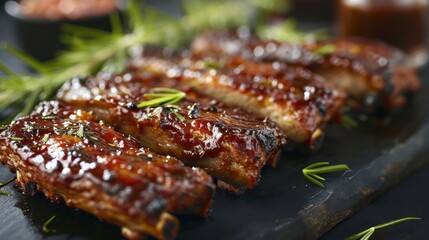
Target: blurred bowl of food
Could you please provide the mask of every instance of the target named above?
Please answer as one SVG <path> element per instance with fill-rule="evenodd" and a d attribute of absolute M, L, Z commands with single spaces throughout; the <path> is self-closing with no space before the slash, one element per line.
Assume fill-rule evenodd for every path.
<path fill-rule="evenodd" d="M 61 29 L 64 24 L 68 24 L 110 31 L 110 15 L 115 12 L 119 12 L 124 7 L 125 1 L 111 0 L 26 0 L 14 1 L 10 0 L 5 3 L 5 10 L 8 16 L 13 19 L 14 29 L 16 36 L 16 42 L 20 49 L 42 61 L 52 59 L 58 51 L 66 47 L 59 39 L 61 33 Z"/>

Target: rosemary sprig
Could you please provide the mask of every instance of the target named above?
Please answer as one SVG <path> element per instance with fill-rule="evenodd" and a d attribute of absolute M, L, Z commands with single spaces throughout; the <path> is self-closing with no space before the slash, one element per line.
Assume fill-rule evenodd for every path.
<path fill-rule="evenodd" d="M 200 0 L 183 0 L 184 17 L 175 18 L 146 6 L 143 10 L 138 0 L 132 0 L 127 11 L 130 31 L 126 32 L 121 29 L 118 16 L 112 16 L 113 33 L 109 33 L 98 30 L 92 30 L 82 27 L 64 26 L 65 35 L 60 39 L 70 46 L 69 50 L 61 53 L 57 58 L 49 62 L 41 63 L 33 58 L 9 46 L 4 47 L 8 52 L 16 56 L 36 70 L 39 74 L 33 75 L 17 75 L 0 63 L 0 70 L 7 74 L 0 78 L 0 112 L 15 105 L 16 109 L 20 109 L 17 117 L 28 114 L 37 102 L 51 97 L 63 83 L 75 77 L 84 77 L 89 76 L 99 71 L 117 72 L 123 70 L 129 57 L 143 44 L 155 44 L 164 45 L 175 48 L 183 46 L 189 42 L 195 34 L 206 29 L 232 28 L 247 24 L 251 25 L 253 16 L 258 9 L 277 9 L 278 0 L 250 0 L 240 1 L 214 0 L 210 1 Z"/>
<path fill-rule="evenodd" d="M 422 218 L 416 217 L 407 217 L 403 218 L 395 220 L 378 225 L 367 229 L 361 232 L 348 237 L 344 240 L 368 240 L 372 235 L 375 231 L 375 230 L 383 228 L 388 227 L 395 224 L 406 221 L 415 220 L 419 220 Z"/>
<path fill-rule="evenodd" d="M 163 106 L 172 105 L 178 102 L 187 95 L 183 92 L 182 91 L 170 88 L 154 88 L 150 90 L 153 93 L 149 93 L 142 95 L 146 98 L 149 98 L 150 100 L 139 103 L 136 107 L 140 108 L 158 106 Z"/>
<path fill-rule="evenodd" d="M 42 229 L 44 233 L 53 233 L 57 231 L 54 229 L 52 229 L 48 228 L 48 225 L 53 221 L 56 216 L 54 215 L 50 218 L 43 224 Z"/>
<path fill-rule="evenodd" d="M 9 184 L 13 181 L 14 181 L 16 177 L 12 177 L 12 178 L 4 182 L 0 182 L 0 188 L 1 188 Z M 4 190 L 0 190 L 0 195 L 10 196 L 13 194 L 3 191 Z"/>
<path fill-rule="evenodd" d="M 262 25 L 257 28 L 257 33 L 259 37 L 266 39 L 272 39 L 276 40 L 280 42 L 286 42 L 294 44 L 294 43 L 313 42 L 317 40 L 322 40 L 328 37 L 327 31 L 323 29 L 313 31 L 309 32 L 304 32 L 298 31 L 296 21 L 289 19 L 280 24 L 270 25 Z"/>
<path fill-rule="evenodd" d="M 1 182 L 0 184 L 0 188 L 5 186 L 9 184 L 14 181 L 16 177 L 12 177 L 12 178 L 4 182 Z"/>
<path fill-rule="evenodd" d="M 358 121 L 357 121 L 350 116 L 345 114 L 341 117 L 341 123 L 344 127 L 349 128 L 353 128 L 358 126 L 359 125 Z"/>
<path fill-rule="evenodd" d="M 3 191 L 4 190 L 0 190 L 0 195 L 9 196 L 11 196 L 13 194 Z"/>
<path fill-rule="evenodd" d="M 142 102 L 137 105 L 138 108 L 150 107 L 161 106 L 169 109 L 171 113 L 175 115 L 179 120 L 183 122 L 186 118 L 180 114 L 181 109 L 174 104 L 178 102 L 186 96 L 186 93 L 176 89 L 168 88 L 152 88 L 150 93 L 144 94 L 144 97 L 151 99 L 146 101 Z"/>
<path fill-rule="evenodd" d="M 350 168 L 345 164 L 334 165 L 328 166 L 330 162 L 319 162 L 310 165 L 301 170 L 303 171 L 302 172 L 305 178 L 306 178 L 311 182 L 320 187 L 325 188 L 325 186 L 319 181 L 323 181 L 326 179 L 322 177 L 321 178 L 320 174 L 341 171 L 349 170 Z"/>

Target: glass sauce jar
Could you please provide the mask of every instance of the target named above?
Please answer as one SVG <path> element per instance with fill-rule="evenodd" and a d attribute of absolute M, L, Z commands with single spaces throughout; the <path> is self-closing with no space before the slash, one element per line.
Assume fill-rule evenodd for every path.
<path fill-rule="evenodd" d="M 338 19 L 338 35 L 344 37 L 361 37 L 378 39 L 397 47 L 406 52 L 409 56 L 408 61 L 409 65 L 416 67 L 421 67 L 426 63 L 428 57 L 426 39 L 427 18 L 428 0 L 339 0 Z"/>

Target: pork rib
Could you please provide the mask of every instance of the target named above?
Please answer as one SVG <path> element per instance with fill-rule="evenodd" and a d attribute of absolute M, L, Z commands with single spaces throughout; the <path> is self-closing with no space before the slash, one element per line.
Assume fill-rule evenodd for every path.
<path fill-rule="evenodd" d="M 221 64 L 217 64 L 215 68 L 207 66 L 207 62 L 184 57 L 162 56 L 158 54 L 148 53 L 137 59 L 131 64 L 131 69 L 141 75 L 149 73 L 162 77 L 173 79 L 182 84 L 190 85 L 198 91 L 229 105 L 239 107 L 249 111 L 261 117 L 267 117 L 278 124 L 288 137 L 295 142 L 307 142 L 311 147 L 316 148 L 320 145 L 323 134 L 322 128 L 332 117 L 336 115 L 344 100 L 344 94 L 329 83 L 324 82 L 323 78 L 301 67 L 290 67 L 284 64 L 257 64 L 240 57 L 234 58 L 226 58 Z"/>
<path fill-rule="evenodd" d="M 136 76 L 131 73 L 121 75 L 104 77 L 100 76 L 87 79 L 76 79 L 64 85 L 57 96 L 60 101 L 91 111 L 101 119 L 119 131 L 136 137 L 143 145 L 158 153 L 177 157 L 187 165 L 200 167 L 216 178 L 223 182 L 220 186 L 237 192 L 254 187 L 259 179 L 261 169 L 267 162 L 273 163 L 279 151 L 286 141 L 285 137 L 275 124 L 266 119 L 257 118 L 241 110 L 225 107 L 221 104 L 205 97 L 190 89 L 182 89 L 186 94 L 186 98 L 175 104 L 183 118 L 178 118 L 169 107 L 148 107 L 140 109 L 135 106 L 146 99 L 142 96 L 155 87 L 178 87 L 174 80 L 157 78 L 149 75 Z"/>
<path fill-rule="evenodd" d="M 197 36 L 192 43 L 192 53 L 199 58 L 207 57 L 222 58 L 226 56 L 239 55 L 245 58 L 257 61 L 280 62 L 292 65 L 303 66 L 325 77 L 327 81 L 333 82 L 338 87 L 348 93 L 351 106 L 362 109 L 371 110 L 380 107 L 390 110 L 402 105 L 406 102 L 405 95 L 419 90 L 420 82 L 415 70 L 405 65 L 406 55 L 399 50 L 376 41 L 360 39 L 336 39 L 302 45 L 296 44 L 280 43 L 273 40 L 262 40 L 254 36 L 248 35 L 241 36 L 235 32 L 210 31 Z M 332 51 L 322 51 L 328 45 Z"/>
<path fill-rule="evenodd" d="M 97 120 L 87 112 L 53 102 L 42 102 L 33 114 L 13 122 L 4 128 L 0 134 L 0 161 L 17 172 L 17 184 L 24 190 L 31 191 L 35 186 L 49 198 L 56 201 L 65 200 L 66 204 L 89 212 L 104 220 L 121 226 L 129 238 L 140 234 L 146 233 L 160 239 L 173 239 L 177 233 L 180 222 L 168 212 L 176 212 L 206 215 L 211 204 L 214 187 L 211 178 L 200 169 L 186 167 L 179 161 L 171 157 L 160 156 L 140 146 L 136 140 L 122 135 Z"/>

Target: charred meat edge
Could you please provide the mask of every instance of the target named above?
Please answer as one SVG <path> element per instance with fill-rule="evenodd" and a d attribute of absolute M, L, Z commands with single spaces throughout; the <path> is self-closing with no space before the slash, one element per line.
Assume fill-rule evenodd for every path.
<path fill-rule="evenodd" d="M 167 211 L 206 215 L 211 204 L 214 188 L 211 178 L 200 169 L 190 169 L 174 158 L 161 156 L 140 147 L 137 141 L 123 135 L 100 123 L 90 113 L 67 106 L 62 106 L 57 102 L 44 102 L 30 115 L 13 122 L 0 133 L 0 161 L 17 172 L 17 183 L 24 191 L 33 192 L 35 188 L 54 201 L 64 200 L 66 204 L 87 211 L 104 220 L 121 226 L 127 237 L 141 236 L 147 233 L 159 239 L 173 239 L 178 233 L 179 221 Z M 112 177 L 107 179 L 106 170 Z M 113 141 L 121 146 L 113 146 Z"/>

